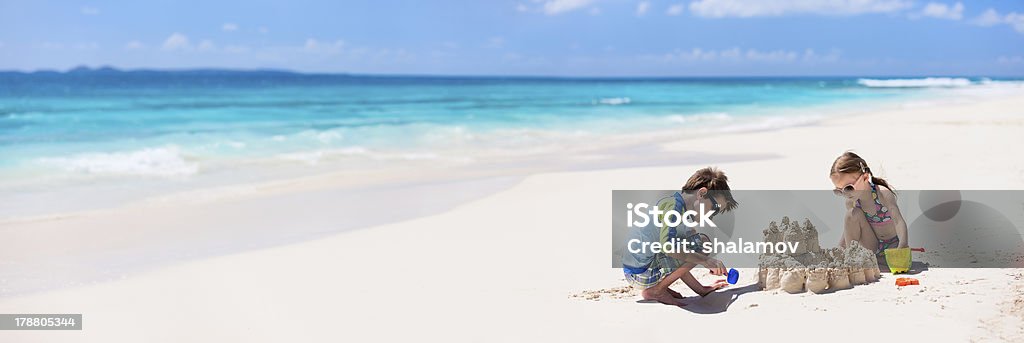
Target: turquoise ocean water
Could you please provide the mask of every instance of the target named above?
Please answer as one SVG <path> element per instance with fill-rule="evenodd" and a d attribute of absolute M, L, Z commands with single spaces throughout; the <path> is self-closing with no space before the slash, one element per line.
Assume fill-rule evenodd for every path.
<path fill-rule="evenodd" d="M 569 146 L 582 146 L 611 137 L 654 137 L 660 135 L 694 135 L 800 125 L 838 113 L 828 108 L 862 109 L 859 104 L 908 103 L 934 98 L 934 91 L 990 90 L 999 85 L 1019 86 L 1019 81 L 972 78 L 891 79 L 879 78 L 546 78 L 317 75 L 267 71 L 121 71 L 101 69 L 81 69 L 68 72 L 0 73 L 0 189 L 10 201 L 0 211 L 0 216 L 17 213 L 16 203 L 31 202 L 31 195 L 104 183 L 169 189 L 214 175 L 238 181 L 241 170 L 357 170 L 400 165 L 404 162 L 470 164 L 481 158 L 509 155 L 521 157 Z M 271 171 L 251 179 L 275 175 Z"/>

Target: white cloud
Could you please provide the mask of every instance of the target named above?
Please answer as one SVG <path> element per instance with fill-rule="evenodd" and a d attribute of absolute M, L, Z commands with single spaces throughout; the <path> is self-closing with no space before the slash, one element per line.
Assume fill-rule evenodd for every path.
<path fill-rule="evenodd" d="M 635 12 L 637 16 L 644 16 L 648 11 L 650 7 L 650 2 L 648 1 L 642 1 L 637 4 Z"/>
<path fill-rule="evenodd" d="M 81 14 L 86 15 L 96 15 L 100 14 L 100 10 L 98 8 L 90 7 L 82 7 L 80 10 Z"/>
<path fill-rule="evenodd" d="M 958 2 L 951 6 L 941 3 L 929 2 L 922 10 L 920 14 L 922 16 L 941 19 L 958 20 L 962 19 L 964 7 L 962 3 Z"/>
<path fill-rule="evenodd" d="M 837 62 L 840 58 L 840 54 L 839 50 L 833 49 L 828 53 L 823 55 L 816 53 L 814 49 L 807 48 L 804 52 L 802 56 L 802 61 L 813 62 Z"/>
<path fill-rule="evenodd" d="M 1020 56 L 1000 56 L 997 60 L 998 63 L 1005 64 L 1019 64 L 1024 63 L 1024 57 Z"/>
<path fill-rule="evenodd" d="M 695 48 L 688 52 L 680 51 L 677 50 L 673 55 L 666 55 L 666 59 L 676 59 L 676 58 L 684 60 L 700 60 L 709 61 L 718 59 L 720 55 L 729 53 L 731 56 L 733 51 L 738 55 L 738 48 L 734 48 L 734 50 L 724 51 L 705 51 L 700 48 Z"/>
<path fill-rule="evenodd" d="M 684 5 L 682 4 L 673 4 L 667 9 L 666 14 L 672 16 L 676 16 L 681 14 L 684 10 Z"/>
<path fill-rule="evenodd" d="M 974 24 L 982 26 L 993 26 L 1002 23 L 1002 17 L 994 9 L 990 8 L 973 20 Z"/>
<path fill-rule="evenodd" d="M 529 9 L 526 5 L 522 3 L 518 3 L 516 6 L 516 11 L 521 12 L 525 12 L 529 11 Z"/>
<path fill-rule="evenodd" d="M 304 49 L 309 52 L 327 53 L 329 54 L 338 53 L 342 51 L 345 47 L 346 43 L 342 40 L 336 40 L 332 42 L 327 42 L 319 41 L 313 38 L 307 38 L 304 44 Z"/>
<path fill-rule="evenodd" d="M 265 27 L 259 27 L 258 30 L 258 32 L 262 34 L 266 34 L 269 33 L 269 29 Z"/>
<path fill-rule="evenodd" d="M 1005 24 L 1010 26 L 1019 33 L 1024 34 L 1024 14 L 1013 12 L 1011 12 L 1005 15 L 1001 15 L 993 9 L 990 8 L 971 21 L 973 24 L 987 27 L 1001 24 Z"/>
<path fill-rule="evenodd" d="M 806 49 L 802 52 L 795 50 L 787 50 L 781 49 L 764 51 L 755 49 L 743 49 L 735 47 L 729 49 L 713 50 L 705 50 L 701 48 L 695 48 L 688 50 L 677 49 L 672 52 L 659 55 L 651 55 L 641 56 L 642 59 L 666 62 L 735 62 L 772 63 L 783 63 L 806 62 L 814 63 L 825 62 L 836 62 L 840 58 L 838 50 L 834 50 L 826 54 L 818 54 L 812 49 Z"/>
<path fill-rule="evenodd" d="M 1020 33 L 1024 33 L 1024 14 L 1020 14 L 1013 12 L 1007 15 L 1004 19 L 1007 24 L 1013 26 L 1016 31 Z"/>
<path fill-rule="evenodd" d="M 600 15 L 601 13 L 601 9 L 596 7 L 589 9 L 589 14 L 592 15 Z"/>
<path fill-rule="evenodd" d="M 132 40 L 125 44 L 124 48 L 127 50 L 136 50 L 144 48 L 144 45 L 140 42 L 136 40 Z"/>
<path fill-rule="evenodd" d="M 543 5 L 543 12 L 548 15 L 555 15 L 579 9 L 591 4 L 592 0 L 548 0 Z"/>
<path fill-rule="evenodd" d="M 690 3 L 690 9 L 695 15 L 712 18 L 735 17 L 751 17 L 780 16 L 790 14 L 848 15 L 852 15 L 868 13 L 891 13 L 903 10 L 912 6 L 912 2 L 908 0 L 781 0 L 773 1 L 751 0 L 698 0 Z"/>
<path fill-rule="evenodd" d="M 177 32 L 172 34 L 164 40 L 160 47 L 163 51 L 216 52 L 240 52 L 239 46 L 227 45 L 220 49 L 216 43 L 209 39 L 203 39 L 194 44 L 186 35 Z M 125 45 L 125 49 L 130 50 L 137 50 L 145 47 L 141 42 L 132 40 Z M 248 47 L 243 50 L 248 52 Z"/>
<path fill-rule="evenodd" d="M 798 52 L 784 50 L 764 51 L 764 52 L 753 49 L 747 50 L 745 58 L 751 61 L 776 62 L 788 62 L 795 61 L 800 56 Z"/>
<path fill-rule="evenodd" d="M 175 32 L 165 39 L 161 47 L 164 50 L 170 51 L 181 50 L 188 50 L 191 46 L 188 37 L 180 33 Z"/>
<path fill-rule="evenodd" d="M 239 29 L 238 25 L 234 23 L 223 23 L 221 27 L 223 31 L 231 32 L 235 31 Z"/>

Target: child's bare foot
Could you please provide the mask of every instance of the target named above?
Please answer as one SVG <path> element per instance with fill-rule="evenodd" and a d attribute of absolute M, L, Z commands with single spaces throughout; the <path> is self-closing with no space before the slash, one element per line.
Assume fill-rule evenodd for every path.
<path fill-rule="evenodd" d="M 642 291 L 642 296 L 644 300 L 654 300 L 667 305 L 682 306 L 686 305 L 680 301 L 676 298 L 669 291 L 655 291 L 654 288 L 649 288 Z"/>

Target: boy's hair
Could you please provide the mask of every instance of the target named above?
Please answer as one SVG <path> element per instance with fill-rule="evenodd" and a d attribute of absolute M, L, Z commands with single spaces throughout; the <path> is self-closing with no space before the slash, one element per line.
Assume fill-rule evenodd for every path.
<path fill-rule="evenodd" d="M 738 202 L 732 196 L 728 183 L 728 179 L 724 172 L 714 167 L 706 167 L 696 171 L 687 181 L 682 188 L 682 192 L 687 193 L 699 190 L 701 188 L 707 188 L 710 196 L 721 195 L 725 197 L 726 203 L 721 205 L 721 212 L 729 212 L 738 206 Z"/>

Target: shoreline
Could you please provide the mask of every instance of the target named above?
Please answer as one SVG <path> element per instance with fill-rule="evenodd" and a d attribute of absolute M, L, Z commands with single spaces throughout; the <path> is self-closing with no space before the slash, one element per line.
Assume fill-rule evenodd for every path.
<path fill-rule="evenodd" d="M 932 99 L 928 106 L 937 106 L 938 92 L 958 92 L 965 100 L 970 92 L 991 92 L 987 85 L 973 85 L 974 88 L 927 88 L 902 94 L 866 99 L 851 99 L 819 104 L 767 107 L 752 114 L 716 112 L 680 114 L 678 118 L 660 118 L 673 122 L 657 129 L 639 132 L 604 132 L 583 130 L 577 133 L 546 130 L 522 134 L 539 136 L 534 139 L 551 140 L 523 150 L 505 147 L 461 148 L 423 159 L 393 160 L 357 154 L 349 156 L 348 151 L 365 147 L 320 149 L 301 153 L 278 154 L 262 159 L 232 157 L 222 160 L 195 157 L 181 161 L 202 171 L 208 163 L 213 166 L 197 175 L 174 176 L 111 175 L 99 174 L 55 174 L 42 179 L 32 178 L 1 185 L 12 194 L 7 205 L 0 207 L 0 225 L 9 222 L 113 209 L 151 201 L 166 202 L 168 198 L 215 197 L 240 192 L 258 192 L 264 188 L 316 179 L 326 180 L 354 176 L 365 182 L 380 185 L 392 180 L 426 183 L 466 177 L 475 178 L 481 175 L 518 176 L 544 172 L 614 168 L 677 163 L 645 157 L 614 161 L 639 155 L 631 152 L 653 144 L 716 135 L 779 130 L 794 127 L 816 125 L 840 115 L 860 115 L 875 111 L 896 111 L 924 99 Z M 99 154 L 126 158 L 141 151 L 179 149 L 175 144 Z M 409 177 L 408 169 L 436 171 L 442 177 Z M 370 149 L 364 153 L 397 155 L 422 153 Z M 1010 90 L 1019 91 L 1021 85 L 1013 83 L 992 89 L 1003 92 Z M 305 161 L 284 155 L 317 155 L 314 161 Z M 29 175 L 23 170 L 11 175 L 13 180 Z M 78 158 L 74 156 L 45 157 L 49 160 Z M 516 169 L 513 173 L 505 172 L 505 168 Z M 982 96 L 989 101 L 994 95 Z"/>
<path fill-rule="evenodd" d="M 833 103 L 791 108 L 787 107 L 773 108 L 759 115 L 730 117 L 725 120 L 739 122 L 726 125 L 721 123 L 710 126 L 664 128 L 645 133 L 617 134 L 601 138 L 596 147 L 591 143 L 573 142 L 563 150 L 491 156 L 486 155 L 462 157 L 471 160 L 459 162 L 449 156 L 440 160 L 413 160 L 361 169 L 350 169 L 337 162 L 327 166 L 308 165 L 313 171 L 300 172 L 301 166 L 279 162 L 281 166 L 251 166 L 240 169 L 243 181 L 226 181 L 224 174 L 232 174 L 231 170 L 219 170 L 208 176 L 199 175 L 198 184 L 191 186 L 172 186 L 182 180 L 126 176 L 128 182 L 140 182 L 139 186 L 147 191 L 113 193 L 105 196 L 115 199 L 94 199 L 91 195 L 115 188 L 122 182 L 113 183 L 108 175 L 92 181 L 76 182 L 71 191 L 30 192 L 35 198 L 17 198 L 9 202 L 20 205 L 27 203 L 48 204 L 47 199 L 63 198 L 67 194 L 83 202 L 96 203 L 90 207 L 49 210 L 14 210 L 6 209 L 0 219 L 0 225 L 98 213 L 150 203 L 166 204 L 170 201 L 193 202 L 198 198 L 210 200 L 276 192 L 283 188 L 297 189 L 298 185 L 315 183 L 334 188 L 350 187 L 357 190 L 368 185 L 384 186 L 397 183 L 422 184 L 443 183 L 465 178 L 516 177 L 548 172 L 609 169 L 679 164 L 669 158 L 633 157 L 651 152 L 640 150 L 653 144 L 664 147 L 676 142 L 705 138 L 709 136 L 778 131 L 797 127 L 822 125 L 841 116 L 862 116 L 877 112 L 896 112 L 910 108 L 936 108 L 946 105 L 960 105 L 1011 98 L 1015 95 L 970 94 L 984 89 L 936 88 L 889 98 L 847 100 Z M 708 158 L 709 163 L 728 160 L 767 158 L 777 157 L 772 153 L 753 154 L 736 150 L 728 155 Z M 18 194 L 38 186 L 13 184 L 5 186 Z M 1004 92 L 1024 93 L 1023 84 L 998 90 Z M 431 171 L 426 177 L 407 173 L 410 168 Z M 954 98 L 939 98 L 937 92 L 958 92 Z M 575 153 L 566 160 L 565 151 Z M 679 153 L 661 149 L 664 154 Z M 702 132 L 690 136 L 693 130 Z"/>

